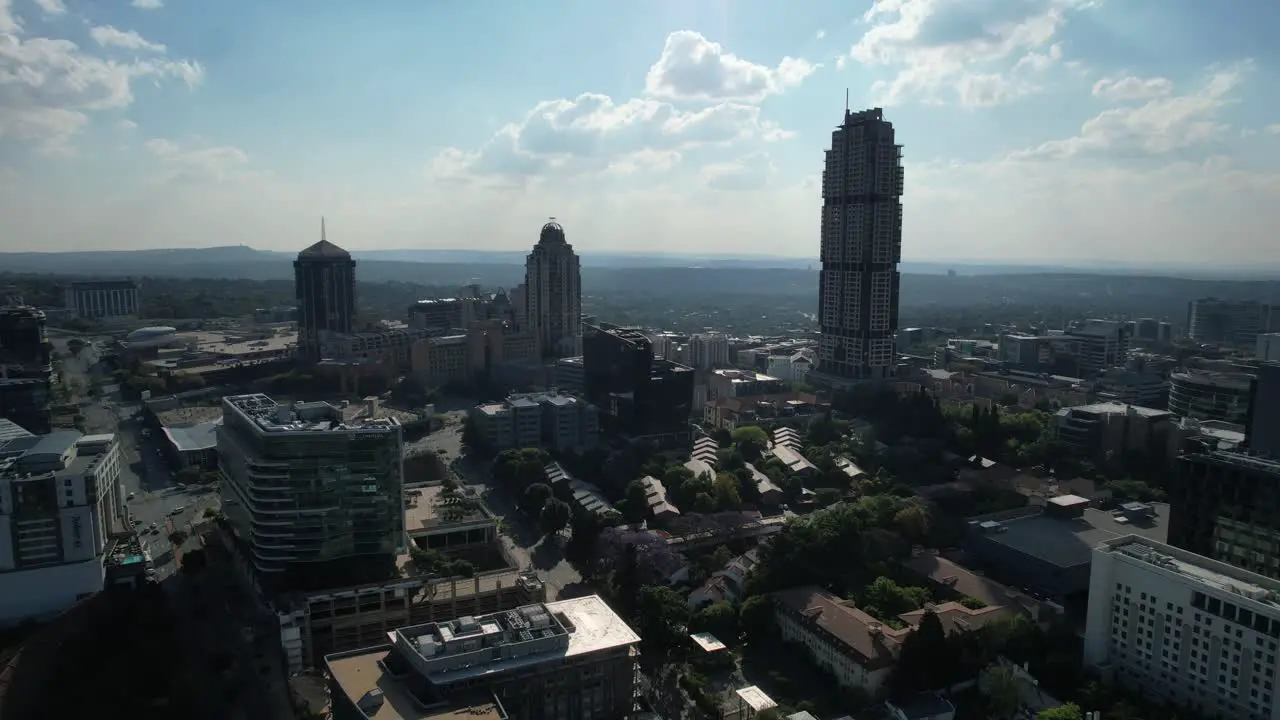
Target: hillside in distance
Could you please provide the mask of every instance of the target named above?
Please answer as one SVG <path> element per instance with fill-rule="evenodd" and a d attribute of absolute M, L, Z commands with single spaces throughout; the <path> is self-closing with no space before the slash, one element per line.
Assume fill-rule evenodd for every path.
<path fill-rule="evenodd" d="M 911 263 L 902 263 L 902 306 L 922 308 L 1016 304 L 1153 315 L 1179 322 L 1185 320 L 1186 303 L 1193 298 L 1212 296 L 1268 302 L 1280 301 L 1280 282 L 1258 281 L 1060 272 L 1021 271 L 972 275 L 976 265 L 954 275 L 913 272 Z M 583 294 L 614 298 L 671 299 L 691 304 L 701 299 L 743 296 L 809 299 L 816 305 L 818 288 L 817 264 L 791 267 L 674 264 L 674 256 L 665 256 L 666 264 L 643 264 L 662 261 L 664 256 L 628 256 L 629 264 L 596 264 L 597 256 L 583 256 Z M 236 246 L 200 249 L 100 252 L 0 254 L 0 272 L 93 278 L 134 277 L 271 280 L 291 280 L 294 255 Z M 379 253 L 356 254 L 360 283 L 402 282 L 435 288 L 439 296 L 453 294 L 459 286 L 474 282 L 489 287 L 513 287 L 523 281 L 523 255 L 457 251 L 448 261 L 414 262 Z"/>

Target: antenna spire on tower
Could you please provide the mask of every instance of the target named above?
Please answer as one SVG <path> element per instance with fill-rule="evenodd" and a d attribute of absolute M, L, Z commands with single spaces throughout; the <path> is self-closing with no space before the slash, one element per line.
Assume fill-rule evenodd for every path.
<path fill-rule="evenodd" d="M 321 236 L 320 241 L 326 241 L 326 237 L 325 220 L 322 215 L 321 222 Z"/>
<path fill-rule="evenodd" d="M 849 90 L 850 89 L 846 88 L 846 96 L 845 111 L 847 115 L 849 111 Z"/>

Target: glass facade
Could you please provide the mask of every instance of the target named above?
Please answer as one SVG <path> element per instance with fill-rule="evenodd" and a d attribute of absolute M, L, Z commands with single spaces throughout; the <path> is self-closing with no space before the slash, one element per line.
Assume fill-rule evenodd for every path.
<path fill-rule="evenodd" d="M 218 432 L 224 511 L 258 572 L 292 586 L 329 583 L 333 580 L 306 582 L 305 577 L 356 575 L 334 584 L 353 584 L 364 581 L 360 568 L 384 576 L 404 544 L 402 439 L 400 426 L 391 420 L 366 421 L 360 424 L 342 422 L 340 409 L 324 405 L 316 422 L 317 404 L 308 404 L 305 422 L 272 410 L 248 412 L 235 401 L 248 396 L 224 399 L 224 422 Z"/>

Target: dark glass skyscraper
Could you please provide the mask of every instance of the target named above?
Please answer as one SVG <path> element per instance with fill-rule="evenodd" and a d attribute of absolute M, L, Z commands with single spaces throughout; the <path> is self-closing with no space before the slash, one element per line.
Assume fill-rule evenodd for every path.
<path fill-rule="evenodd" d="M 348 252 L 327 240 L 322 219 L 320 241 L 301 251 L 294 263 L 296 296 L 298 307 L 299 348 L 304 357 L 318 359 L 320 342 L 324 333 L 350 333 L 353 329 L 355 310 L 355 262 Z"/>
<path fill-rule="evenodd" d="M 901 257 L 903 169 L 901 163 L 902 147 L 895 143 L 894 129 L 878 108 L 854 113 L 846 110 L 843 124 L 834 131 L 823 174 L 823 206 L 821 224 L 819 321 L 821 333 L 816 374 L 809 377 L 820 383 L 839 385 L 890 378 L 896 361 L 894 336 L 898 326 L 899 289 L 898 263 Z"/>

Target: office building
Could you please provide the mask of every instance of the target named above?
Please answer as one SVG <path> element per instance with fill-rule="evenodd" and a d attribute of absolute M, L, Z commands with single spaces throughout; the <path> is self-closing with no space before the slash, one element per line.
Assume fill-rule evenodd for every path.
<path fill-rule="evenodd" d="M 564 228 L 553 219 L 542 227 L 539 240 L 526 260 L 525 290 L 525 305 L 529 325 L 537 337 L 541 356 L 548 360 L 582 355 L 581 281 L 579 260 L 572 247 L 566 240 Z"/>
<path fill-rule="evenodd" d="M 1259 365 L 1251 387 L 1250 410 L 1245 432 L 1247 445 L 1252 453 L 1280 459 L 1280 363 L 1270 362 Z"/>
<path fill-rule="evenodd" d="M 883 119 L 881 108 L 854 113 L 846 110 L 842 125 L 834 131 L 823 174 L 823 205 L 821 223 L 819 314 L 820 335 L 817 371 L 810 376 L 817 382 L 841 384 L 891 378 L 896 361 L 894 337 L 898 328 L 899 282 L 898 263 L 901 257 L 903 184 L 902 146 L 895 143 L 894 126 Z"/>
<path fill-rule="evenodd" d="M 394 417 L 345 419 L 341 409 L 324 402 L 299 402 L 284 406 L 262 394 L 228 396 L 222 399 L 223 423 L 217 430 L 217 449 L 221 475 L 222 507 L 257 582 L 273 590 L 310 590 L 371 582 L 394 575 L 397 555 L 404 547 L 403 439 L 400 425 Z"/>
<path fill-rule="evenodd" d="M 587 399 L 599 408 L 603 422 L 619 431 L 633 436 L 690 435 L 694 380 L 694 369 L 670 361 L 655 358 L 651 342 L 642 332 L 636 329 L 596 326 L 588 326 L 583 341 L 583 367 Z"/>
<path fill-rule="evenodd" d="M 1236 301 L 1213 298 L 1202 298 L 1190 302 L 1188 309 L 1187 336 L 1194 342 L 1251 349 L 1256 346 L 1258 334 L 1272 332 L 1272 306 L 1254 301 Z"/>
<path fill-rule="evenodd" d="M 560 390 L 578 394 L 585 393 L 585 372 L 583 358 L 579 357 L 561 358 L 556 361 L 553 371 L 553 386 Z"/>
<path fill-rule="evenodd" d="M 1244 425 L 1248 419 L 1253 378 L 1249 374 L 1239 373 L 1189 371 L 1170 374 L 1168 410 L 1178 416 L 1198 420 L 1213 420 L 1240 425 Z"/>
<path fill-rule="evenodd" d="M 1168 483 L 1170 510 L 1168 544 L 1280 580 L 1280 460 L 1262 457 L 1238 450 L 1215 450 L 1184 455 L 1181 459 L 1181 466 Z"/>
<path fill-rule="evenodd" d="M 708 400 L 739 397 L 753 397 L 785 393 L 790 390 L 786 382 L 775 377 L 749 370 L 722 369 L 713 371 L 708 378 Z"/>
<path fill-rule="evenodd" d="M 73 282 L 66 291 L 65 304 L 68 311 L 75 317 L 90 319 L 124 318 L 137 316 L 139 312 L 139 284 L 132 280 L 113 280 L 111 281 L 93 281 Z"/>
<path fill-rule="evenodd" d="M 1062 408 L 1054 415 L 1053 430 L 1055 439 L 1081 456 L 1103 463 L 1107 457 L 1126 457 L 1136 453 L 1156 462 L 1176 455 L 1181 437 L 1177 418 L 1167 411 L 1113 402 L 1101 402 L 1088 405 Z"/>
<path fill-rule="evenodd" d="M 51 347 L 46 336 L 46 315 L 41 311 L 29 306 L 13 305 L 0 308 L 0 418 L 8 419 L 33 432 L 42 433 L 51 431 L 50 405 L 52 380 Z"/>
<path fill-rule="evenodd" d="M 389 644 L 325 657 L 333 720 L 425 720 L 429 718 L 535 719 L 566 718 L 612 720 L 631 716 L 637 687 L 639 636 L 596 595 L 557 602 L 531 604 L 511 610 L 404 627 L 389 633 Z"/>
<path fill-rule="evenodd" d="M 1234 720 L 1273 720 L 1280 717 L 1280 709 L 1275 702 L 1280 635 L 1280 583 L 1196 554 L 1133 535 L 1101 542 L 1093 551 L 1084 650 L 1084 663 L 1107 679 L 1160 700 L 1192 709 L 1201 716 Z"/>
<path fill-rule="evenodd" d="M 299 253 L 294 263 L 295 283 L 295 295 L 298 305 L 298 343 L 301 354 L 310 359 L 319 359 L 319 347 L 325 333 L 351 334 L 355 323 L 355 262 L 348 252 L 327 240 L 324 222 L 322 218 L 320 240 Z"/>
<path fill-rule="evenodd" d="M 512 395 L 500 403 L 481 404 L 470 411 L 470 419 L 479 435 L 490 451 L 497 452 L 508 449 L 541 448 L 558 452 L 581 452 L 595 448 L 598 442 L 599 421 L 597 407 L 582 399 L 555 391 Z"/>
<path fill-rule="evenodd" d="M 697 369 L 708 369 L 728 366 L 731 362 L 730 344 L 727 336 L 722 333 L 700 333 L 690 337 L 688 344 L 688 361 L 691 366 Z"/>
<path fill-rule="evenodd" d="M 77 431 L 61 430 L 44 435 L 16 437 L 4 443 L 0 458 L 0 624 L 59 613 L 82 598 L 102 590 L 105 581 L 104 556 L 113 535 L 126 530 L 124 500 L 119 481 L 121 455 L 115 435 L 83 436 Z"/>
<path fill-rule="evenodd" d="M 1021 588 L 1060 605 L 1073 613 L 1083 607 L 1089 587 L 1091 549 L 1101 542 L 1136 533 L 1154 542 L 1166 542 L 1172 523 L 1170 507 L 1160 504 L 1128 503 L 1117 508 L 1118 512 L 1105 512 L 1091 507 L 1091 501 L 1079 496 L 1061 495 L 1050 499 L 1041 507 L 1028 507 L 969 519 L 963 545 L 970 566 L 1007 585 Z"/>
<path fill-rule="evenodd" d="M 1280 362 L 1280 333 L 1265 333 L 1258 335 L 1256 343 L 1255 358 L 1262 361 L 1269 362 Z"/>
<path fill-rule="evenodd" d="M 1106 320 L 1089 320 L 1084 326 L 1070 331 L 1064 335 L 1074 346 L 1078 377 L 1088 377 L 1102 373 L 1111 368 L 1124 366 L 1129 351 L 1129 329 L 1126 323 Z"/>

